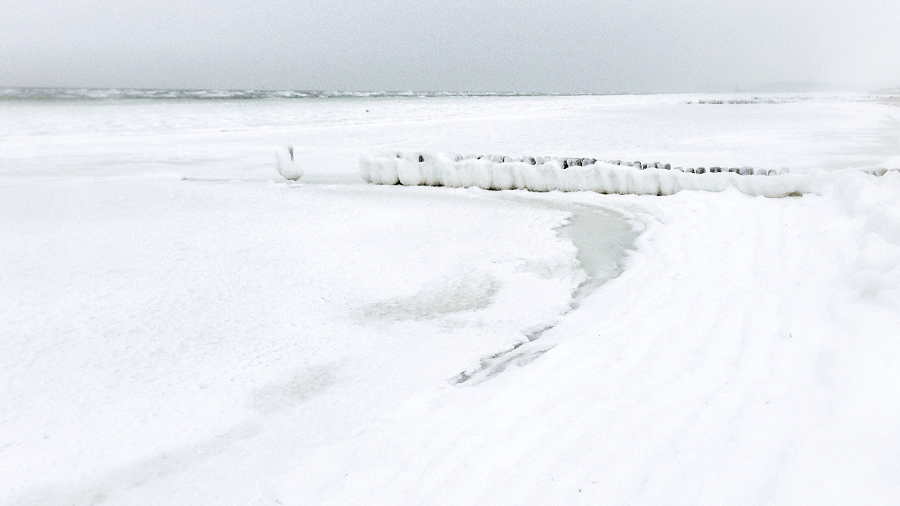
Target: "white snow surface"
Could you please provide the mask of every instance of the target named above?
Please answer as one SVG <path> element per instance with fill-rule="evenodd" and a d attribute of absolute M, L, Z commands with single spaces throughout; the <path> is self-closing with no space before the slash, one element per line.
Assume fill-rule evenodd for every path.
<path fill-rule="evenodd" d="M 164 102 L 148 100 L 0 101 L 0 501 L 2 505 L 549 504 L 897 504 L 900 483 L 900 172 L 877 177 L 853 169 L 900 166 L 900 109 L 893 95 L 671 96 L 632 97 L 398 97 Z M 828 172 L 813 194 L 777 199 L 749 196 L 732 187 L 720 192 L 689 190 L 666 196 L 367 185 L 358 175 L 359 153 L 380 150 L 568 155 L 664 161 L 684 166 L 745 166 Z M 285 182 L 273 169 L 274 146 L 292 144 L 300 182 Z"/>

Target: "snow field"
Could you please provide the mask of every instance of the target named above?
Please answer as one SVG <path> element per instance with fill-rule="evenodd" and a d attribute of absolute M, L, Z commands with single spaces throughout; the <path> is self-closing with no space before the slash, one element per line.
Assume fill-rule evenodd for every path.
<path fill-rule="evenodd" d="M 686 192 L 653 202 L 645 197 L 558 193 L 559 200 L 610 203 L 654 217 L 625 273 L 604 285 L 540 339 L 554 340 L 557 346 L 523 367 L 512 366 L 489 381 L 420 395 L 370 431 L 340 445 L 320 448 L 286 480 L 279 501 L 285 504 L 624 504 L 893 504 L 898 496 L 900 398 L 893 387 L 900 381 L 896 269 L 900 257 L 885 254 L 879 294 L 866 293 L 853 276 L 872 239 L 859 240 L 860 226 L 888 237 L 898 223 L 894 175 L 879 179 L 859 175 L 846 177 L 834 195 L 771 200 L 746 196 L 733 189 L 718 193 Z M 882 211 L 874 223 L 867 218 L 875 208 Z"/>
<path fill-rule="evenodd" d="M 549 158 L 533 157 L 515 158 L 500 156 L 470 156 L 435 153 L 385 153 L 373 155 L 365 155 L 360 158 L 360 175 L 366 182 L 386 185 L 472 187 L 496 190 L 523 189 L 535 191 L 592 191 L 601 193 L 651 195 L 671 195 L 683 190 L 723 191 L 732 187 L 745 194 L 772 197 L 782 197 L 807 193 L 819 193 L 835 177 L 835 173 L 816 170 L 802 174 L 747 167 L 735 168 L 671 168 L 670 164 L 653 164 L 606 162 L 590 158 Z M 887 170 L 871 171 L 882 176 Z"/>
<path fill-rule="evenodd" d="M 0 504 L 18 506 L 179 504 L 229 506 L 292 504 L 896 504 L 900 466 L 897 329 L 900 325 L 900 190 L 895 172 L 868 176 L 861 169 L 900 166 L 900 111 L 893 96 L 773 96 L 753 104 L 735 96 L 682 96 L 370 98 L 297 100 L 173 101 L 0 101 L 0 476 Z M 604 160 L 628 155 L 697 167 L 728 161 L 739 166 L 838 170 L 810 194 L 777 200 L 747 196 L 732 186 L 720 192 L 686 191 L 657 198 L 659 181 L 629 181 L 628 186 L 655 196 L 442 188 L 444 173 L 418 158 L 396 176 L 423 180 L 418 187 L 361 184 L 358 152 L 415 153 L 591 153 Z M 274 182 L 271 146 L 292 144 L 300 182 Z M 529 174 L 492 168 L 489 184 L 512 188 Z M 448 182 L 487 181 L 482 166 L 448 173 Z M 687 174 L 693 178 L 777 180 L 781 175 Z M 530 172 L 538 187 L 561 179 Z"/>
<path fill-rule="evenodd" d="M 304 185 L 191 181 L 175 176 L 9 180 L 0 187 L 0 236 L 17 238 L 0 244 L 3 345 L 1 359 L 0 504 L 93 504 L 101 499 L 113 504 L 222 503 L 251 504 L 278 487 L 280 478 L 301 457 L 327 441 L 348 438 L 416 392 L 444 387 L 451 377 L 478 364 L 480 358 L 527 340 L 527 335 L 556 323 L 570 308 L 574 291 L 585 279 L 572 244 L 554 232 L 569 219 L 569 212 L 493 199 L 481 190 Z"/>

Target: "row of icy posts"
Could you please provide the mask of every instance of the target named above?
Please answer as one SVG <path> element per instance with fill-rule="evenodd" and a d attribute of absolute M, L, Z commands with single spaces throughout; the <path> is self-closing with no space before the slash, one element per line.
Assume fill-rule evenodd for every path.
<path fill-rule="evenodd" d="M 457 155 L 437 153 L 394 153 L 362 156 L 360 160 L 360 175 L 368 182 L 378 184 L 420 186 L 477 187 L 494 190 L 523 189 L 535 191 L 590 191 L 619 194 L 670 195 L 683 190 L 723 191 L 732 187 L 746 194 L 774 197 L 815 193 L 826 183 L 830 173 L 819 171 L 801 174 L 782 169 L 778 171 L 745 167 L 736 168 L 710 167 L 687 168 L 673 167 L 669 164 L 613 161 L 603 161 L 592 158 L 523 157 L 475 155 Z"/>
<path fill-rule="evenodd" d="M 479 187 L 492 190 L 521 189 L 536 191 L 594 191 L 602 193 L 670 195 L 682 190 L 722 191 L 732 187 L 750 195 L 778 197 L 818 192 L 832 179 L 845 171 L 813 171 L 803 174 L 794 174 L 784 168 L 779 171 L 746 167 L 682 168 L 660 163 L 623 162 L 619 160 L 603 161 L 592 158 L 526 157 L 517 158 L 493 155 L 451 155 L 439 153 L 400 153 L 394 152 L 360 157 L 360 175 L 368 183 L 462 187 Z M 304 174 L 291 146 L 276 151 L 279 173 L 288 180 L 297 180 Z M 890 169 L 874 168 L 861 171 L 876 176 L 884 176 Z"/>

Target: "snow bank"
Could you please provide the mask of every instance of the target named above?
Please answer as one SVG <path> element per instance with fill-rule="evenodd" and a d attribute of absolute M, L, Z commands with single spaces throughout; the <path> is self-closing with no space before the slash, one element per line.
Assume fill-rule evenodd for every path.
<path fill-rule="evenodd" d="M 523 189 L 535 191 L 593 191 L 603 193 L 648 195 L 670 195 L 683 190 L 701 190 L 718 192 L 733 188 L 752 196 L 780 197 L 810 193 L 820 193 L 839 173 L 816 170 L 806 173 L 791 173 L 785 169 L 778 171 L 748 167 L 734 168 L 710 167 L 689 168 L 673 167 L 669 164 L 613 161 L 601 161 L 590 158 L 571 158 L 482 156 L 435 153 L 395 153 L 361 156 L 360 161 L 360 176 L 369 183 L 391 185 L 395 184 L 464 187 L 474 186 L 494 190 Z M 884 175 L 886 169 L 871 171 L 874 175 Z"/>
<path fill-rule="evenodd" d="M 833 196 L 856 221 L 861 230 L 855 236 L 858 240 L 856 258 L 848 268 L 848 275 L 862 298 L 879 298 L 900 295 L 900 171 L 889 171 L 882 177 L 854 177 L 847 175 L 838 179 L 835 183 Z"/>

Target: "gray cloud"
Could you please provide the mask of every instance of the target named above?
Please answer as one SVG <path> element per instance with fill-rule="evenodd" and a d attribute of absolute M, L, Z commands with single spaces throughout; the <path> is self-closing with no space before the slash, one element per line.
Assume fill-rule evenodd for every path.
<path fill-rule="evenodd" d="M 777 83 L 804 82 L 870 87 L 900 86 L 900 32 L 891 25 L 900 19 L 900 2 L 783 1 L 689 0 L 671 2 L 629 1 L 575 1 L 556 4 L 529 0 L 497 2 L 474 0 L 454 2 L 391 0 L 370 3 L 350 0 L 197 0 L 193 1 L 153 0 L 82 1 L 7 0 L 0 5 L 0 86 L 147 87 L 582 92 L 662 92 L 754 89 Z"/>

